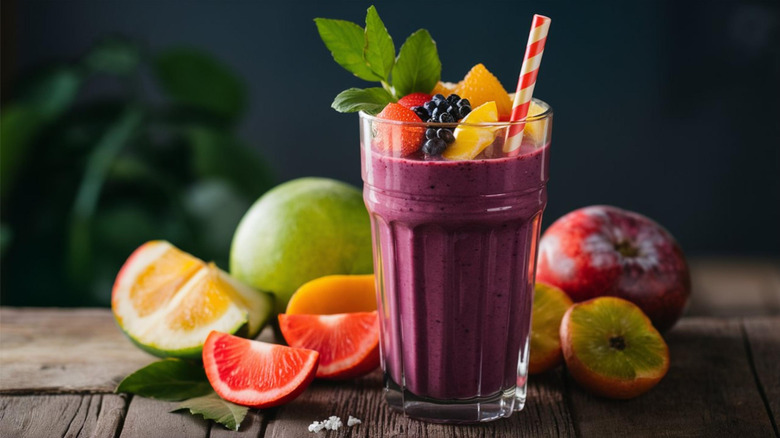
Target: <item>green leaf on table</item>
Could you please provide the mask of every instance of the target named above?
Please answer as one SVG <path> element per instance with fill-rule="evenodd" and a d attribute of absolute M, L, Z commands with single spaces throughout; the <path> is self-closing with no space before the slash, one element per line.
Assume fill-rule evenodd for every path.
<path fill-rule="evenodd" d="M 379 112 L 389 103 L 396 101 L 386 90 L 380 87 L 374 87 L 365 89 L 351 88 L 339 93 L 334 100 L 331 106 L 337 111 L 345 113 L 364 111 L 370 114 L 375 114 Z"/>
<path fill-rule="evenodd" d="M 178 401 L 202 396 L 214 392 L 206 377 L 204 369 L 200 363 L 169 358 L 152 363 L 130 374 L 119 384 L 115 391 L 117 393 L 129 393 L 151 398 L 170 401 Z"/>
<path fill-rule="evenodd" d="M 246 87 L 243 81 L 224 64 L 208 54 L 193 49 L 181 48 L 166 50 L 158 55 L 154 62 L 155 72 L 160 81 L 163 91 L 171 98 L 177 102 L 210 112 L 228 119 L 236 119 L 247 107 Z"/>
<path fill-rule="evenodd" d="M 315 23 L 322 40 L 331 53 L 335 61 L 345 69 L 360 78 L 369 81 L 380 81 L 384 79 L 376 74 L 368 65 L 364 56 L 364 51 L 366 40 L 364 29 L 358 25 L 349 21 L 321 18 L 315 18 Z"/>
<path fill-rule="evenodd" d="M 138 45 L 128 40 L 117 38 L 109 38 L 101 41 L 88 53 L 85 59 L 85 63 L 88 68 L 95 72 L 116 74 L 119 75 L 128 75 L 135 72 L 141 60 L 141 51 Z"/>
<path fill-rule="evenodd" d="M 237 431 L 248 411 L 247 407 L 238 405 L 220 398 L 217 394 L 212 392 L 211 394 L 183 401 L 174 409 L 171 412 L 188 409 L 191 414 L 196 415 L 201 415 L 208 420 L 213 420 L 223 425 L 230 430 Z"/>
<path fill-rule="evenodd" d="M 392 73 L 392 80 L 397 96 L 403 96 L 416 92 L 429 93 L 440 79 L 441 73 L 441 64 L 435 43 L 426 29 L 420 29 L 408 37 L 401 48 Z"/>
<path fill-rule="evenodd" d="M 393 41 L 378 13 L 373 5 L 367 10 L 365 33 L 364 58 L 366 63 L 371 70 L 384 80 L 387 80 L 392 70 L 395 60 L 395 49 Z"/>

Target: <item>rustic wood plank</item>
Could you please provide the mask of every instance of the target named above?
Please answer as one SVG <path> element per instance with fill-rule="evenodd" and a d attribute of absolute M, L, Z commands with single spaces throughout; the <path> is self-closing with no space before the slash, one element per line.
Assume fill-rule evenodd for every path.
<path fill-rule="evenodd" d="M 688 315 L 695 316 L 715 316 L 722 317 L 776 315 L 780 314 L 780 260 L 712 258 L 695 258 L 690 261 L 693 290 Z"/>
<path fill-rule="evenodd" d="M 685 318 L 666 336 L 670 348 L 671 366 L 667 375 L 658 386 L 640 397 L 627 401 L 615 401 L 594 397 L 586 393 L 570 381 L 570 402 L 571 412 L 581 437 L 650 437 L 755 436 L 767 437 L 775 434 L 756 385 L 738 320 L 720 320 L 700 318 Z"/>
<path fill-rule="evenodd" d="M 525 409 L 508 419 L 472 426 L 456 426 L 432 424 L 407 418 L 391 410 L 384 401 L 380 370 L 368 376 L 354 381 L 342 382 L 315 382 L 301 397 L 289 404 L 278 408 L 266 431 L 266 437 L 277 437 L 308 436 L 307 426 L 314 421 L 321 421 L 332 415 L 340 416 L 345 426 L 337 432 L 328 432 L 322 436 L 377 437 L 399 437 L 403 436 L 426 437 L 452 436 L 457 437 L 488 437 L 501 436 L 524 437 L 552 436 L 561 437 L 574 436 L 574 429 L 566 408 L 559 371 L 540 376 L 531 376 L 529 387 L 529 400 Z M 359 418 L 363 423 L 350 428 L 345 425 L 350 414 Z"/>
<path fill-rule="evenodd" d="M 254 409 L 250 409 L 240 427 L 238 431 L 228 430 L 223 426 L 214 422 L 210 422 L 210 429 L 209 438 L 262 437 L 263 437 L 266 425 L 265 414 Z"/>
<path fill-rule="evenodd" d="M 110 311 L 106 309 L 31 309 L 1 308 L 0 316 L 0 391 L 5 393 L 38 392 L 112 392 L 118 382 L 129 373 L 156 359 L 131 344 L 117 327 Z"/>
<path fill-rule="evenodd" d="M 109 309 L 65 309 L 9 308 L 0 308 L 0 393 L 10 394 L 45 393 L 111 393 L 124 376 L 158 359 L 135 347 L 120 331 Z M 261 341 L 274 342 L 273 330 L 269 327 L 260 334 Z"/>
<path fill-rule="evenodd" d="M 54 395 L 0 396 L 0 437 L 53 437 L 57 436 L 70 437 L 114 437 L 118 431 L 126 408 L 126 397 L 117 395 Z"/>
<path fill-rule="evenodd" d="M 747 343 L 750 352 L 750 356 L 757 380 L 761 388 L 763 399 L 773 421 L 773 425 L 776 434 L 780 436 L 779 429 L 780 421 L 780 318 L 751 318 L 743 321 Z"/>
<path fill-rule="evenodd" d="M 121 433 L 120 438 L 176 437 L 187 437 L 191 438 L 208 437 L 210 423 L 199 416 L 190 415 L 188 411 L 170 412 L 179 403 L 162 401 L 134 396 L 130 403 Z"/>

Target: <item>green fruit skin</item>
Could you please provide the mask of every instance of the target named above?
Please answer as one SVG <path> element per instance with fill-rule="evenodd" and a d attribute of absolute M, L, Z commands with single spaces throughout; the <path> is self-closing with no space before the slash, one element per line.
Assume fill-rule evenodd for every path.
<path fill-rule="evenodd" d="M 175 350 L 163 350 L 143 343 L 139 340 L 128 333 L 123 327 L 119 326 L 122 331 L 132 343 L 142 350 L 152 355 L 162 358 L 174 358 L 196 360 L 202 360 L 202 351 L 205 338 L 201 344 L 192 347 Z M 248 322 L 243 321 L 239 326 L 227 333 L 242 337 L 249 337 L 248 328 Z"/>
<path fill-rule="evenodd" d="M 369 216 L 364 204 L 361 191 L 345 183 L 329 179 L 312 177 L 293 180 L 275 187 L 257 200 L 240 222 L 233 239 L 230 260 L 230 270 L 233 277 L 258 289 L 273 292 L 276 296 L 276 313 L 283 313 L 291 296 L 303 283 L 322 276 L 336 274 L 367 274 L 373 272 L 371 233 Z"/>

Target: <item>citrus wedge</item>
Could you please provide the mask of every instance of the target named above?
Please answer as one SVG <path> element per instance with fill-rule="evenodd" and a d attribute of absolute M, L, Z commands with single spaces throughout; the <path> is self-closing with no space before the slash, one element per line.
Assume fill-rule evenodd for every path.
<path fill-rule="evenodd" d="M 492 101 L 496 102 L 499 117 L 503 120 L 508 120 L 512 111 L 512 102 L 508 94 L 500 82 L 484 65 L 480 63 L 474 66 L 466 75 L 462 81 L 458 83 L 453 93 L 458 95 L 462 98 L 469 100 L 473 108 L 488 102 Z"/>
<path fill-rule="evenodd" d="M 541 146 L 545 136 L 549 119 L 545 119 L 541 120 L 529 121 L 524 125 L 524 136 L 534 141 L 534 144 Z M 527 117 L 530 118 L 537 115 L 542 114 L 546 109 L 532 100 L 530 104 Z"/>
<path fill-rule="evenodd" d="M 273 300 L 269 295 L 255 290 L 231 278 L 212 263 L 208 264 L 163 241 L 151 241 L 138 248 L 127 260 L 117 276 L 112 293 L 112 309 L 117 323 L 127 336 L 139 347 L 156 356 L 190 358 L 199 357 L 204 343 L 210 331 L 215 330 L 254 337 L 266 323 L 273 308 Z"/>
<path fill-rule="evenodd" d="M 202 357 L 205 371 L 210 384 L 220 397 L 233 403 L 256 408 L 266 408 L 280 405 L 294 399 L 305 390 L 314 378 L 318 362 L 319 354 L 315 351 L 288 347 L 240 338 L 225 333 L 213 332 L 209 334 L 203 349 Z"/>
<path fill-rule="evenodd" d="M 330 314 L 356 312 L 369 312 L 377 309 L 375 287 L 375 280 L 373 274 L 365 275 L 333 275 L 321 277 L 310 281 L 302 285 L 292 296 L 287 306 L 286 314 Z"/>
<path fill-rule="evenodd" d="M 281 332 L 290 347 L 310 349 L 319 352 L 320 360 L 316 375 L 318 378 L 335 379 L 345 379 L 359 377 L 372 371 L 378 367 L 380 362 L 379 351 L 379 323 L 377 311 L 326 315 L 280 314 L 278 318 Z"/>
<path fill-rule="evenodd" d="M 483 104 L 475 108 L 464 118 L 460 122 L 454 131 L 455 141 L 442 153 L 442 157 L 448 160 L 468 160 L 472 159 L 478 155 L 495 140 L 495 132 L 498 128 L 493 126 L 487 127 L 471 126 L 462 124 L 496 123 L 498 119 L 497 107 L 495 102 L 491 101 Z"/>
<path fill-rule="evenodd" d="M 559 332 L 561 321 L 568 308 L 574 304 L 565 292 L 556 287 L 536 282 L 532 314 L 532 324 L 530 340 L 529 374 L 541 373 L 557 366 L 563 361 Z"/>

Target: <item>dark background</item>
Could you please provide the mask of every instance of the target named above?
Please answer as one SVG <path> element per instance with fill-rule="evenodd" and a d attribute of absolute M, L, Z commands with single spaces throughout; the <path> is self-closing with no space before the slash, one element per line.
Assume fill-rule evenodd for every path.
<path fill-rule="evenodd" d="M 591 204 L 611 204 L 643 213 L 669 228 L 689 255 L 780 256 L 780 1 L 653 2 L 452 2 L 377 2 L 378 9 L 398 49 L 407 35 L 419 28 L 427 28 L 436 40 L 443 67 L 442 80 L 457 81 L 475 64 L 482 61 L 511 92 L 515 86 L 532 13 L 548 14 L 553 20 L 534 96 L 550 103 L 556 111 L 546 224 L 572 209 Z M 13 98 L 16 84 L 31 72 L 52 62 L 78 58 L 104 36 L 121 35 L 137 39 L 149 53 L 176 45 L 204 49 L 231 67 L 248 84 L 248 111 L 239 128 L 240 137 L 265 157 L 279 182 L 302 176 L 327 176 L 360 185 L 357 116 L 340 114 L 329 108 L 332 98 L 344 88 L 368 86 L 336 65 L 319 39 L 312 18 L 322 17 L 346 19 L 362 25 L 368 2 L 66 1 L 3 1 L 3 101 Z M 86 90 L 87 96 L 110 92 L 111 84 L 97 84 Z"/>

